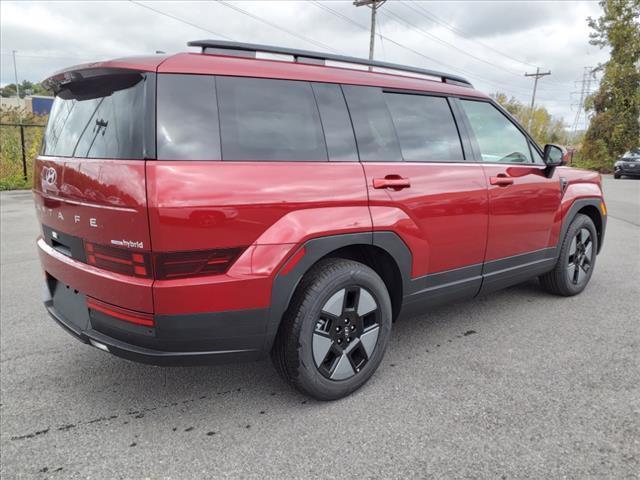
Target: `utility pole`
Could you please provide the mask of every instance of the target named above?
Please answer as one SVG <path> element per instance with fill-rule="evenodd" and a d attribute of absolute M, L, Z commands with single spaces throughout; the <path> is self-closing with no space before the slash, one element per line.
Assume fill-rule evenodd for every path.
<path fill-rule="evenodd" d="M 587 119 L 587 115 L 584 108 L 586 99 L 591 93 L 591 84 L 592 80 L 595 80 L 595 70 L 591 67 L 584 67 L 583 76 L 581 83 L 580 97 L 576 114 L 572 127 L 572 140 L 574 140 L 582 114 L 585 113 L 585 122 Z M 571 92 L 576 94 L 579 92 Z"/>
<path fill-rule="evenodd" d="M 534 77 L 534 85 L 532 97 L 530 110 L 530 114 L 527 128 L 530 130 L 533 117 L 534 108 L 535 102 L 535 98 L 537 87 L 538 79 L 547 75 L 551 75 L 551 71 L 545 72 L 540 72 L 540 68 L 538 66 L 535 73 L 530 74 L 528 73 L 523 74 L 526 77 Z"/>
<path fill-rule="evenodd" d="M 387 0 L 354 0 L 353 5 L 357 7 L 364 6 L 368 6 L 371 10 L 371 22 L 370 33 L 369 56 L 369 60 L 374 60 L 375 31 L 377 9 L 381 7 Z"/>
<path fill-rule="evenodd" d="M 18 79 L 16 63 L 16 59 L 15 57 L 16 51 L 14 50 L 12 51 L 13 59 L 14 73 L 15 77 L 16 93 L 18 98 L 20 98 L 20 94 L 19 90 Z"/>

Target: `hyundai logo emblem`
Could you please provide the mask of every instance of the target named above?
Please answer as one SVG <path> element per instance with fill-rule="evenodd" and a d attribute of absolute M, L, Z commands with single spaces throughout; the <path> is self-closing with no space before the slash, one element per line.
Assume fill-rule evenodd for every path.
<path fill-rule="evenodd" d="M 52 167 L 44 167 L 42 173 L 44 181 L 50 186 L 54 186 L 56 183 L 57 178 L 57 174 L 56 170 Z"/>

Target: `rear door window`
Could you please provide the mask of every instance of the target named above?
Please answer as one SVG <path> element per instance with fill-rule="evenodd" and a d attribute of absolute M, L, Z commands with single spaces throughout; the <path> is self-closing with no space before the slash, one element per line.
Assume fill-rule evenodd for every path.
<path fill-rule="evenodd" d="M 401 161 L 402 157 L 398 140 L 389 111 L 386 105 L 380 88 L 344 85 L 343 90 L 350 112 L 356 137 L 359 154 L 362 161 Z"/>
<path fill-rule="evenodd" d="M 157 80 L 157 155 L 160 160 L 221 160 L 218 112 L 216 101 L 216 80 L 214 76 L 204 75 L 160 74 Z"/>
<path fill-rule="evenodd" d="M 144 159 L 145 111 L 145 89 L 146 75 L 137 73 L 107 75 L 72 83 L 58 92 L 53 104 L 43 142 L 43 154 L 53 156 L 91 158 L 129 159 Z"/>
<path fill-rule="evenodd" d="M 391 115 L 399 139 L 403 160 L 408 161 L 432 162 L 443 161 L 462 161 L 464 158 L 459 135 L 450 107 L 446 98 L 407 94 L 385 93 L 385 99 Z"/>
<path fill-rule="evenodd" d="M 326 161 L 328 157 L 320 117 L 311 85 L 307 82 L 282 80 L 219 76 L 217 80 L 217 87 L 221 137 L 222 160 L 305 161 Z"/>

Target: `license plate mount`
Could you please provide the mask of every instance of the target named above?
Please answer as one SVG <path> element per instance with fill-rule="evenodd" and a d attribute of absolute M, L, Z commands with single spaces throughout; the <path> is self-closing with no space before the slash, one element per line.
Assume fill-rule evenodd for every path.
<path fill-rule="evenodd" d="M 89 312 L 87 307 L 86 296 L 69 286 L 57 280 L 53 289 L 52 301 L 54 309 L 68 322 L 74 325 L 82 331 L 87 330 L 89 326 Z"/>

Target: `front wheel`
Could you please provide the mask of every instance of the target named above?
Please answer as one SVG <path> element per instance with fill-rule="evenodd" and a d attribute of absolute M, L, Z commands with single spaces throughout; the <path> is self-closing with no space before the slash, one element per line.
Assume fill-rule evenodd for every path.
<path fill-rule="evenodd" d="M 614 175 L 614 179 L 620 179 L 621 177 L 621 175 L 616 173 Z"/>
<path fill-rule="evenodd" d="M 573 296 L 583 291 L 590 279 L 595 265 L 598 243 L 596 227 L 590 217 L 578 213 L 571 223 L 562 242 L 560 253 L 554 270 L 540 277 L 540 281 L 543 288 L 552 293 L 564 296 Z"/>
<path fill-rule="evenodd" d="M 337 258 L 331 258 L 319 262 L 304 276 L 284 316 L 272 354 L 275 366 L 283 378 L 304 393 L 321 400 L 334 400 L 348 395 L 363 385 L 373 374 L 382 360 L 390 334 L 392 319 L 392 310 L 389 294 L 383 281 L 376 272 L 367 266 L 355 261 Z"/>

